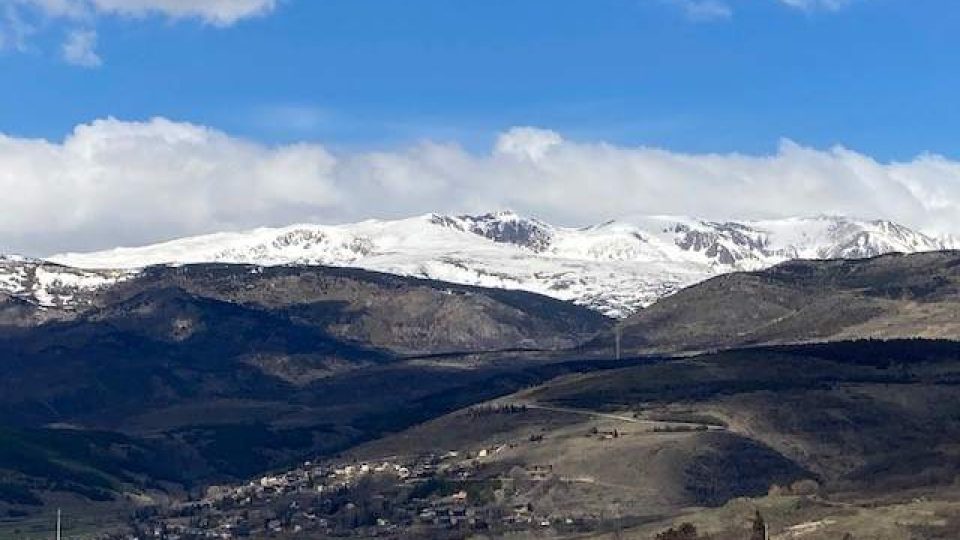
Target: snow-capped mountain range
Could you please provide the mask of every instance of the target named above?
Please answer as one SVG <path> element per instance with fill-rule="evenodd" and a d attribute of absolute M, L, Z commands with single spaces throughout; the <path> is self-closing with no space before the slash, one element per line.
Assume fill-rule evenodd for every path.
<path fill-rule="evenodd" d="M 865 258 L 891 252 L 909 253 L 953 248 L 959 244 L 953 237 L 932 237 L 889 221 L 870 221 L 828 216 L 760 221 L 717 222 L 681 217 L 630 217 L 583 228 L 559 227 L 508 211 L 475 216 L 452 216 L 432 214 L 394 221 L 373 220 L 343 225 L 302 225 L 191 237 L 143 247 L 114 249 L 95 253 L 69 253 L 50 257 L 48 262 L 12 257 L 0 258 L 0 291 L 46 306 L 68 307 L 87 291 L 96 290 L 135 276 L 138 269 L 151 265 L 213 262 L 263 265 L 316 264 L 352 267 L 473 285 L 526 290 L 585 305 L 614 317 L 623 317 L 679 289 L 721 273 L 764 268 L 794 258 Z"/>

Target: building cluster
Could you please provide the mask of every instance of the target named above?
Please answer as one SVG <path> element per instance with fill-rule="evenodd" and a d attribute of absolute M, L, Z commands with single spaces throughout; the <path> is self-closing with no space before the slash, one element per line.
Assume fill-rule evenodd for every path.
<path fill-rule="evenodd" d="M 508 444 L 464 452 L 450 452 L 440 455 L 430 454 L 407 459 L 389 458 L 369 462 L 307 463 L 282 473 L 267 475 L 239 485 L 209 487 L 202 497 L 165 508 L 142 512 L 133 523 L 134 532 L 116 538 L 126 540 L 187 540 L 262 537 L 288 538 L 330 536 L 395 536 L 401 529 L 406 537 L 421 530 L 425 537 L 461 536 L 464 532 L 497 530 L 548 526 L 551 522 L 537 519 L 530 504 L 514 505 L 504 501 L 502 474 L 488 474 L 486 469 L 492 458 L 507 449 Z M 526 478 L 541 482 L 550 474 L 547 467 L 531 466 L 525 472 Z"/>

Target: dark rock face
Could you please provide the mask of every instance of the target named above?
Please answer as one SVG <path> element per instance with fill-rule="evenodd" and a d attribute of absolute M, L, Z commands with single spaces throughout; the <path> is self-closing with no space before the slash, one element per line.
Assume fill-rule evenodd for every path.
<path fill-rule="evenodd" d="M 710 223 L 714 231 L 709 232 L 694 230 L 687 226 L 679 223 L 673 230 L 680 235 L 675 242 L 683 250 L 701 252 L 721 265 L 733 265 L 745 259 L 756 258 L 756 254 L 764 254 L 767 250 L 767 243 L 765 238 L 759 233 L 737 223 Z"/>
<path fill-rule="evenodd" d="M 510 212 L 498 212 L 475 216 L 463 215 L 458 217 L 438 216 L 433 216 L 433 223 L 440 225 L 454 228 L 482 236 L 499 243 L 513 244 L 530 250 L 537 253 L 545 252 L 551 245 L 553 238 L 552 227 L 536 219 L 520 217 Z"/>

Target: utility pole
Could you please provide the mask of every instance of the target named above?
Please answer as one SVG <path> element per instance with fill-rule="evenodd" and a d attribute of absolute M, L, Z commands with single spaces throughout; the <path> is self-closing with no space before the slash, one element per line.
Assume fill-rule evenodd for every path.
<path fill-rule="evenodd" d="M 58 508 L 57 513 L 56 540 L 62 540 L 61 529 L 61 510 L 62 509 Z"/>

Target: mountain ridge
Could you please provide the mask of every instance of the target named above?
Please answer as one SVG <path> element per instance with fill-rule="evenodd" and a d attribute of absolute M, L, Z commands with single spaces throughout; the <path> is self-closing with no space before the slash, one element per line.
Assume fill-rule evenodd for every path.
<path fill-rule="evenodd" d="M 858 340 L 934 339 L 955 340 L 960 333 L 956 299 L 960 290 L 960 251 L 944 251 L 905 255 L 893 253 L 867 259 L 793 260 L 763 270 L 720 275 L 690 287 L 619 322 L 618 327 L 622 349 L 629 354 L 658 354 L 722 350 L 761 346 Z M 615 337 L 612 331 L 595 339 L 590 347 L 612 349 Z"/>
<path fill-rule="evenodd" d="M 714 221 L 674 216 L 633 216 L 580 228 L 561 227 L 508 211 L 474 215 L 446 215 L 433 213 L 399 220 L 372 220 L 340 225 L 299 225 L 195 236 L 145 246 L 86 253 L 67 253 L 51 256 L 49 262 L 83 271 L 55 270 L 66 290 L 100 287 L 96 280 L 115 281 L 154 264 L 230 263 L 266 266 L 289 265 L 322 265 L 352 267 L 476 286 L 524 290 L 590 307 L 608 316 L 625 317 L 685 287 L 726 272 L 759 270 L 793 259 L 867 258 L 893 252 L 909 253 L 942 250 L 960 246 L 955 238 L 930 236 L 889 220 L 863 220 L 837 216 L 748 221 Z M 14 280 L 9 271 L 0 273 L 0 290 L 22 295 L 36 289 L 41 304 L 51 305 L 57 302 L 42 286 L 3 287 Z M 0 260 L 0 267 L 33 265 L 48 273 L 54 268 L 39 261 L 11 259 L 11 263 Z"/>

